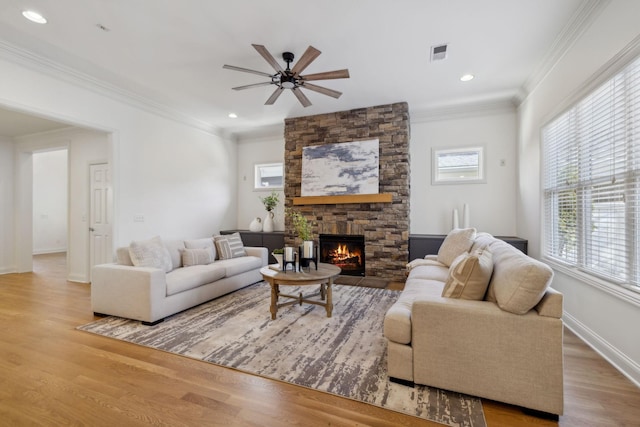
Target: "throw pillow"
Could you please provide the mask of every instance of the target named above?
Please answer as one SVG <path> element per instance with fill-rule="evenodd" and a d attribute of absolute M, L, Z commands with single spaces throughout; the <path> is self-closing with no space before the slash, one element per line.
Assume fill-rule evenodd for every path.
<path fill-rule="evenodd" d="M 134 265 L 131 259 L 131 258 L 128 247 L 121 247 L 117 248 L 116 253 L 117 262 L 119 265 L 123 265 L 132 266 Z"/>
<path fill-rule="evenodd" d="M 162 239 L 158 236 L 156 236 L 151 239 L 144 241 L 132 241 L 129 247 L 129 252 L 133 265 L 139 267 L 152 267 L 161 269 L 165 272 L 171 271 L 173 267 L 171 257 L 169 252 L 163 244 Z"/>
<path fill-rule="evenodd" d="M 214 239 L 215 245 L 219 255 L 220 259 L 229 259 L 239 257 L 246 256 L 246 252 L 240 234 L 238 232 L 227 235 L 223 235 L 215 236 Z"/>
<path fill-rule="evenodd" d="M 217 255 L 216 247 L 214 243 L 214 238 L 201 238 L 199 239 L 193 239 L 184 241 L 185 248 L 190 249 L 197 249 L 210 248 L 214 255 L 214 260 L 216 259 Z"/>
<path fill-rule="evenodd" d="M 205 265 L 214 262 L 215 256 L 212 247 L 206 247 L 208 248 L 190 249 L 184 249 L 182 253 L 182 262 L 185 267 L 197 265 Z"/>
<path fill-rule="evenodd" d="M 553 279 L 553 270 L 547 265 L 524 254 L 507 243 L 500 241 L 490 245 L 496 262 L 493 276 L 485 300 L 496 302 L 501 309 L 516 314 L 524 314 L 531 310 L 539 303 Z"/>
<path fill-rule="evenodd" d="M 444 240 L 438 252 L 437 260 L 449 267 L 457 257 L 462 254 L 469 251 L 473 244 L 476 234 L 476 228 L 468 228 L 466 229 L 454 229 L 450 231 Z"/>
<path fill-rule="evenodd" d="M 442 294 L 443 297 L 456 298 L 472 300 L 483 300 L 493 271 L 493 259 L 492 254 L 488 248 L 480 248 L 471 253 L 466 253 L 462 254 L 452 263 Z"/>

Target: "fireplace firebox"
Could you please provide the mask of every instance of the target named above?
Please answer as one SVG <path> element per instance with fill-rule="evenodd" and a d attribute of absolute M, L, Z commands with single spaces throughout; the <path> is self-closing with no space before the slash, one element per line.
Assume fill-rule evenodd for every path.
<path fill-rule="evenodd" d="M 365 276 L 365 243 L 363 235 L 320 234 L 319 239 L 320 262 L 334 264 L 342 269 L 341 274 L 355 276 Z"/>

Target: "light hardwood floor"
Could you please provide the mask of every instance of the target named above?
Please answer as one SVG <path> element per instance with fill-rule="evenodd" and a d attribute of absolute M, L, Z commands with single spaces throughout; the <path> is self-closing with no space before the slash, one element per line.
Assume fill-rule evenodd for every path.
<path fill-rule="evenodd" d="M 382 426 L 415 425 L 434 426 L 439 425 L 357 402 L 246 374 L 179 356 L 77 331 L 75 327 L 94 319 L 90 307 L 90 285 L 65 281 L 64 257 L 60 255 L 37 256 L 33 273 L 0 275 L 0 425 L 48 425 L 125 426 L 149 425 L 190 426 L 222 425 L 231 426 L 344 426 L 363 425 Z M 565 337 L 565 414 L 556 422 L 524 415 L 518 407 L 482 400 L 488 426 L 640 426 L 640 390 L 618 372 L 568 330 Z"/>

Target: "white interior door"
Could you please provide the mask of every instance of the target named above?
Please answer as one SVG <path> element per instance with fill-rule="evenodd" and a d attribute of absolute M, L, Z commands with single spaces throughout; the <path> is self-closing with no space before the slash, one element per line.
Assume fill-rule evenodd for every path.
<path fill-rule="evenodd" d="M 90 165 L 90 220 L 89 224 L 90 246 L 90 266 L 99 264 L 112 262 L 112 206 L 113 198 L 110 169 L 107 163 Z"/>

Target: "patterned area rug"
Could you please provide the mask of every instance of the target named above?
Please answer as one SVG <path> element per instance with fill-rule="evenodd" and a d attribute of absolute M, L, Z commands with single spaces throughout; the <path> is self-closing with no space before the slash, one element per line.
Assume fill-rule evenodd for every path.
<path fill-rule="evenodd" d="M 77 328 L 81 330 L 178 354 L 232 368 L 357 400 L 455 427 L 469 427 L 486 426 L 480 399 L 453 392 L 422 386 L 410 387 L 390 382 L 386 374 L 386 344 L 381 332 L 384 314 L 398 297 L 398 291 L 355 286 L 335 285 L 333 292 L 334 310 L 331 318 L 327 318 L 324 307 L 307 304 L 296 304 L 279 309 L 276 320 L 271 320 L 269 309 L 270 301 L 270 289 L 268 284 L 261 282 L 170 317 L 156 326 L 145 326 L 138 322 L 110 316 Z M 290 294 L 309 290 L 286 287 L 285 292 Z"/>

